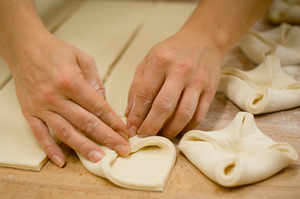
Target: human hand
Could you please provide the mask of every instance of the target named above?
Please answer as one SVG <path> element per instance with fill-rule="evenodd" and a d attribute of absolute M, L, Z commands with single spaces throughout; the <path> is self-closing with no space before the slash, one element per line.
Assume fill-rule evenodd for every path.
<path fill-rule="evenodd" d="M 65 162 L 65 158 L 63 153 L 59 147 L 54 141 L 50 135 L 48 125 L 60 140 L 68 145 L 87 159 L 93 162 L 98 162 L 105 154 L 103 150 L 83 134 L 112 149 L 116 151 L 119 155 L 125 156 L 130 152 L 130 148 L 129 144 L 126 140 L 128 137 L 126 126 L 111 108 L 105 100 L 105 90 L 98 73 L 95 62 L 93 58 L 74 46 L 66 42 L 55 37 L 46 31 L 32 33 L 31 35 L 21 34 L 15 38 L 9 50 L 11 55 L 6 57 L 14 78 L 17 95 L 22 109 L 23 114 L 28 122 L 34 135 L 41 145 L 50 159 L 57 165 L 61 167 Z M 84 134 L 78 133 L 78 129 Z"/>
<path fill-rule="evenodd" d="M 225 52 L 217 47 L 213 40 L 208 34 L 198 35 L 194 35 L 187 32 L 179 32 L 162 42 L 154 46 L 147 55 L 137 67 L 128 97 L 128 105 L 125 114 L 128 118 L 127 125 L 129 136 L 139 135 L 139 137 L 144 137 L 154 135 L 158 133 L 170 139 L 174 137 L 182 131 L 185 132 L 195 128 L 202 122 L 206 115 L 219 83 L 221 63 L 223 59 Z"/>

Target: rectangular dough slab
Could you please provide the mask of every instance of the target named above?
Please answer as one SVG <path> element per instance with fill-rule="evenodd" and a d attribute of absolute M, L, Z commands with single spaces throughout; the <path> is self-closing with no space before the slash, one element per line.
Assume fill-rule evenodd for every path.
<path fill-rule="evenodd" d="M 137 35 L 115 67 L 114 68 L 105 85 L 107 92 L 107 101 L 120 117 L 125 114 L 124 113 L 127 103 L 127 96 L 134 74 L 135 68 L 147 54 L 151 47 L 163 40 L 176 33 L 182 26 L 194 10 L 198 4 L 196 3 L 175 3 L 159 2 L 149 17 L 145 25 Z"/>
<path fill-rule="evenodd" d="M 9 69 L 4 59 L 0 56 L 0 91 L 1 89 L 9 79 L 11 76 L 10 70 Z"/>
<path fill-rule="evenodd" d="M 152 10 L 155 4 L 151 2 L 111 2 L 105 1 L 103 2 L 92 1 L 88 2 L 85 2 L 83 6 L 79 9 L 59 28 L 55 31 L 54 35 L 78 47 L 95 59 L 101 78 L 104 79 L 110 67 L 115 61 L 123 50 L 139 26 Z"/>
<path fill-rule="evenodd" d="M 30 170 L 39 171 L 48 159 L 45 153 L 34 136 L 27 122 L 23 116 L 19 105 L 15 91 L 14 83 L 13 79 L 0 91 L 0 159 L 0 166 L 17 168 L 22 169 Z M 55 142 L 58 142 L 57 138 Z"/>
<path fill-rule="evenodd" d="M 77 0 L 35 0 L 36 4 L 37 11 L 45 27 L 51 32 L 64 20 L 73 12 L 83 3 Z"/>

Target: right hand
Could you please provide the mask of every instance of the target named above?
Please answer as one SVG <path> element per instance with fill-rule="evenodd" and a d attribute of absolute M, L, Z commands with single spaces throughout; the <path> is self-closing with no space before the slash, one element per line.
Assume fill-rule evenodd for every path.
<path fill-rule="evenodd" d="M 33 34 L 21 34 L 12 41 L 9 51 L 9 56 L 6 56 L 6 60 L 12 72 L 14 78 L 17 95 L 23 114 L 28 122 L 34 135 L 41 145 L 50 159 L 57 165 L 61 167 L 65 164 L 65 157 L 59 146 L 55 143 L 50 134 L 48 125 L 60 140 L 68 145 L 91 162 L 98 162 L 106 153 L 92 141 L 77 131 L 78 129 L 87 136 L 115 151 L 120 155 L 125 156 L 130 152 L 130 147 L 127 141 L 128 137 L 126 126 L 108 104 L 105 99 L 105 89 L 100 78 L 93 58 L 74 46 L 66 42 L 55 37 L 46 31 L 42 33 L 38 32 Z"/>

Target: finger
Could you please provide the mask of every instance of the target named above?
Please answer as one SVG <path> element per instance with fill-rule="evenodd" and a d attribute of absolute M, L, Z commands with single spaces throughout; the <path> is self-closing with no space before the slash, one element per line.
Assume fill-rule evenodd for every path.
<path fill-rule="evenodd" d="M 191 120 L 185 127 L 182 131 L 182 132 L 186 132 L 190 130 L 195 129 L 198 125 L 202 123 L 202 122 L 205 118 L 209 109 L 209 108 L 214 96 L 214 93 L 213 93 L 205 91 L 201 93 L 196 111 Z"/>
<path fill-rule="evenodd" d="M 63 100 L 58 104 L 57 111 L 67 120 L 71 123 L 75 125 L 79 130 L 103 145 L 104 145 L 111 149 L 116 151 L 119 155 L 126 156 L 130 153 L 130 146 L 128 142 L 121 136 L 122 132 L 117 133 L 114 131 L 107 125 L 94 115 L 84 109 L 78 105 L 68 100 Z M 118 117 L 119 121 L 121 119 Z"/>
<path fill-rule="evenodd" d="M 102 96 L 105 101 L 106 99 L 106 91 L 99 74 L 95 61 L 92 57 L 79 49 L 78 48 L 76 53 L 77 57 L 77 61 L 79 66 L 82 71 L 84 77 L 90 86 Z"/>
<path fill-rule="evenodd" d="M 134 100 L 134 97 L 136 93 L 138 87 L 143 80 L 143 76 L 144 72 L 143 69 L 146 65 L 147 64 L 147 60 L 148 59 L 144 58 L 141 63 L 140 63 L 136 69 L 132 83 L 128 94 L 128 98 L 127 102 L 128 102 L 125 112 L 125 116 L 127 119 L 132 109 L 133 104 Z"/>
<path fill-rule="evenodd" d="M 67 121 L 62 117 L 55 113 L 49 112 L 44 115 L 45 116 L 45 120 L 49 126 L 61 141 L 65 143 L 72 148 L 77 152 L 90 161 L 94 163 L 100 161 L 105 155 L 104 151 L 94 143 L 87 138 L 81 134 Z"/>
<path fill-rule="evenodd" d="M 132 108 L 128 117 L 127 123 L 128 133 L 130 137 L 131 137 L 137 134 L 137 131 L 140 126 L 146 117 L 151 107 L 153 102 L 162 86 L 164 82 L 164 76 L 162 72 L 161 72 L 155 67 L 150 64 L 149 69 L 148 71 L 145 71 L 143 80 L 139 84 L 137 89 L 136 87 L 136 94 L 135 92 Z"/>
<path fill-rule="evenodd" d="M 82 77 L 78 76 L 77 77 L 77 81 L 74 81 L 68 80 L 66 84 L 67 84 L 67 89 L 65 90 L 69 91 L 62 94 L 68 97 L 73 101 L 99 118 L 102 121 L 109 126 L 115 131 L 117 132 L 121 132 L 126 135 L 128 135 L 126 126 L 116 113 L 115 113 L 106 101 L 96 92 L 90 87 Z M 75 126 L 77 125 L 73 123 Z"/>
<path fill-rule="evenodd" d="M 165 124 L 163 128 L 160 132 L 160 134 L 170 139 L 174 138 L 174 137 L 182 131 L 185 126 L 189 123 L 193 116 L 197 108 L 198 102 L 199 101 L 200 89 L 196 88 L 197 89 L 186 89 L 183 93 L 179 103 L 174 113 L 168 122 Z"/>
<path fill-rule="evenodd" d="M 37 118 L 33 116 L 28 116 L 26 118 L 35 137 L 38 141 L 46 153 L 48 157 L 52 160 L 53 163 L 60 167 L 62 167 L 65 163 L 65 158 L 63 153 L 60 148 L 55 142 L 49 132 L 49 130 L 47 126 L 44 122 Z"/>
<path fill-rule="evenodd" d="M 167 78 L 166 81 L 161 89 L 154 102 L 149 113 L 139 129 L 138 132 L 139 137 L 144 137 L 151 136 L 156 134 L 160 131 L 164 124 L 171 115 L 173 111 L 174 111 L 183 89 L 183 86 L 178 79 L 172 78 Z"/>

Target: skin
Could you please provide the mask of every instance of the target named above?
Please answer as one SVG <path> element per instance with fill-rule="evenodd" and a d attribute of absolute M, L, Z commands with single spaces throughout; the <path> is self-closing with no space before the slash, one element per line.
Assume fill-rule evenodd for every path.
<path fill-rule="evenodd" d="M 202 122 L 206 115 L 219 83 L 221 63 L 227 51 L 258 18 L 264 13 L 272 1 L 247 0 L 243 1 L 233 0 L 229 1 L 203 0 L 185 24 L 177 33 L 153 47 L 137 67 L 128 98 L 128 106 L 125 114 L 128 118 L 127 128 L 120 119 L 105 101 L 105 89 L 98 74 L 94 59 L 74 46 L 55 37 L 46 30 L 37 14 L 33 0 L 0 0 L 0 54 L 6 61 L 14 77 L 18 99 L 24 116 L 28 122 L 36 138 L 44 149 L 51 160 L 60 167 L 65 164 L 65 158 L 60 148 L 55 143 L 49 133 L 48 125 L 60 139 L 90 161 L 97 162 L 106 154 L 88 138 L 91 138 L 125 156 L 129 153 L 130 148 L 126 138 L 138 134 L 141 138 L 159 133 L 171 139 L 180 132 L 192 129 Z M 86 137 L 79 133 L 77 129 L 81 131 Z"/>
<path fill-rule="evenodd" d="M 153 47 L 142 61 L 137 67 L 128 97 L 128 105 L 125 114 L 128 117 L 127 124 L 128 131 L 130 136 L 139 135 L 139 137 L 144 137 L 154 135 L 158 133 L 170 139 L 174 138 L 178 134 L 196 128 L 204 119 L 208 111 L 211 102 L 216 92 L 220 78 L 220 70 L 222 61 L 227 51 L 253 24 L 266 10 L 271 5 L 272 1 L 247 0 L 243 1 L 235 0 L 227 1 L 207 0 L 203 0 L 181 29 L 177 33 Z"/>
<path fill-rule="evenodd" d="M 61 167 L 65 164 L 65 159 L 64 154 L 49 134 L 49 126 L 57 136 L 60 139 L 79 153 L 92 162 L 97 162 L 105 155 L 104 151 L 88 138 L 91 138 L 114 150 L 120 155 L 126 156 L 130 151 L 130 147 L 127 141 L 128 136 L 126 126 L 111 108 L 105 100 L 105 89 L 100 78 L 93 58 L 74 46 L 66 42 L 55 37 L 46 30 L 38 16 L 35 8 L 34 1 L 30 0 L 0 0 L 0 54 L 6 61 L 11 71 L 14 78 L 17 95 L 24 116 L 28 122 L 32 131 L 50 159 L 57 165 Z M 83 134 L 79 133 L 78 128 Z M 89 137 L 82 136 L 84 134 Z"/>

